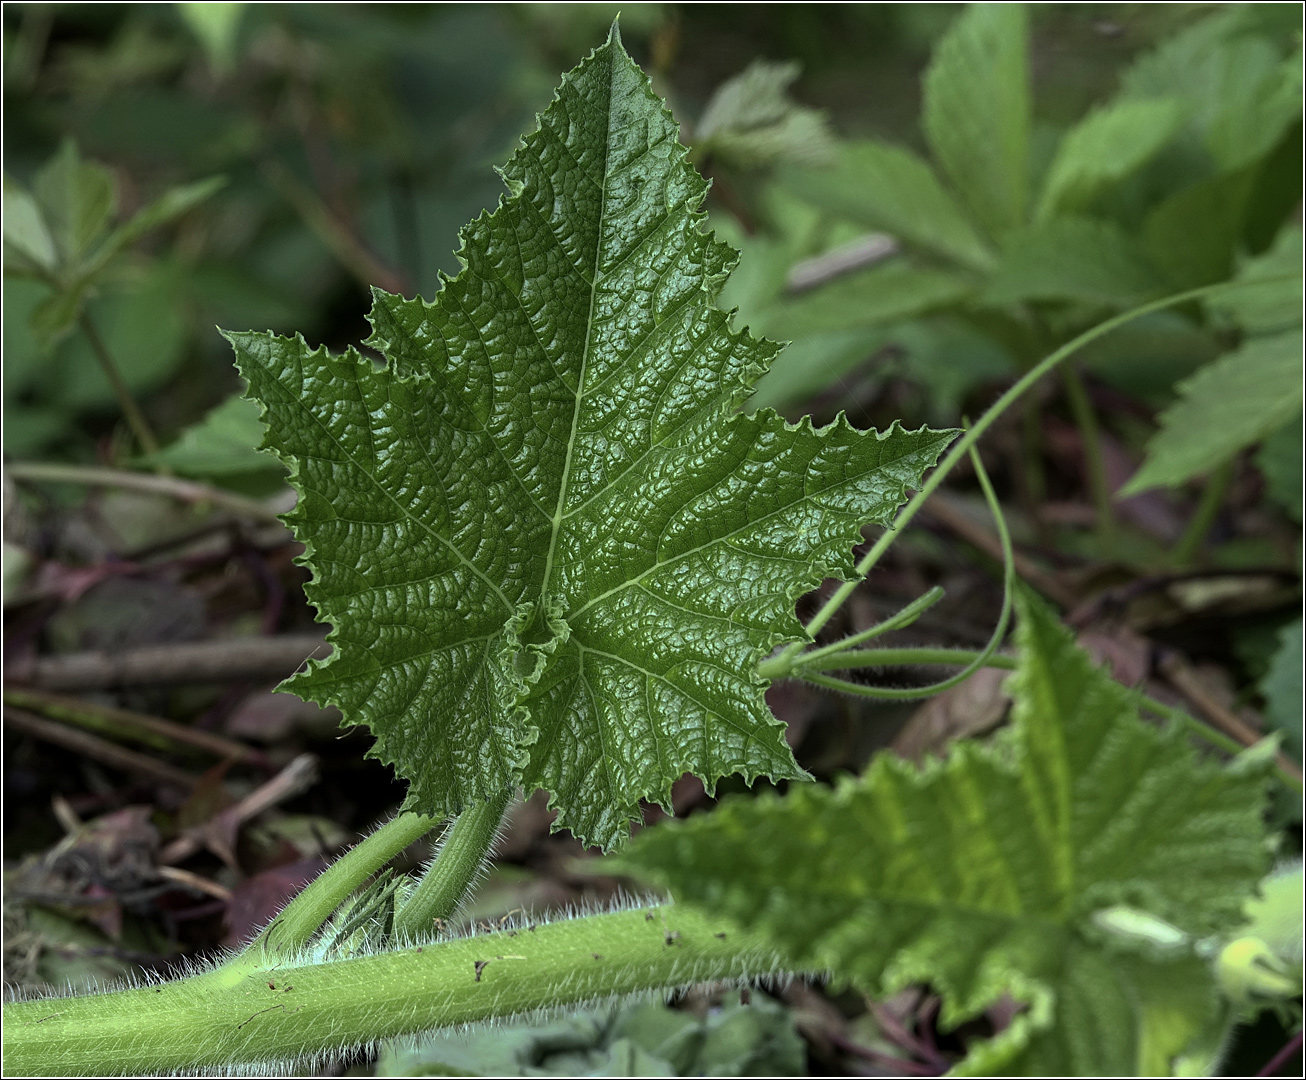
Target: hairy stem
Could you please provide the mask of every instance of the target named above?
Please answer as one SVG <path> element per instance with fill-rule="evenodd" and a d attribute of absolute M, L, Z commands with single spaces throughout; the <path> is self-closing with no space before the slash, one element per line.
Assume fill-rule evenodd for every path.
<path fill-rule="evenodd" d="M 1116 521 L 1102 452 L 1100 427 L 1083 381 L 1073 366 L 1067 365 L 1061 371 L 1066 397 L 1079 432 L 1083 449 L 1085 472 L 1096 514 L 1098 537 L 1105 556 L 1110 557 L 1114 555 L 1116 544 Z"/>
<path fill-rule="evenodd" d="M 259 959 L 274 960 L 288 956 L 305 945 L 346 898 L 371 875 L 407 846 L 426 835 L 437 824 L 434 818 L 410 812 L 404 812 L 366 838 L 337 860 L 295 897 L 255 941 L 247 953 L 232 962 L 238 966 L 245 966 L 252 961 L 243 958 L 261 953 Z"/>
<path fill-rule="evenodd" d="M 738 979 L 777 974 L 780 962 L 766 941 L 731 924 L 676 905 L 634 909 L 330 962 L 288 958 L 280 964 L 217 971 L 160 985 L 88 996 L 5 1003 L 4 1010 L 5 1075 L 153 1074 L 300 1061 L 399 1036 L 645 991 L 666 991 L 703 980 Z"/>
<path fill-rule="evenodd" d="M 405 904 L 396 914 L 394 930 L 398 940 L 411 940 L 430 933 L 438 920 L 448 919 L 458 908 L 490 854 L 498 830 L 511 796 L 506 793 L 501 796 L 470 807 L 460 814 L 449 830 L 435 859 Z"/>
<path fill-rule="evenodd" d="M 123 380 L 115 362 L 89 313 L 83 312 L 79 319 L 79 324 L 89 343 L 94 354 L 109 382 L 125 418 L 142 450 L 148 455 L 159 451 L 159 443 L 143 413 Z"/>
<path fill-rule="evenodd" d="M 854 579 L 840 586 L 813 617 L 806 627 L 808 638 L 812 638 L 824 627 L 893 543 L 896 538 L 978 440 L 1014 402 L 1046 375 L 1085 346 L 1133 320 L 1156 311 L 1251 284 L 1263 286 L 1271 282 L 1297 280 L 1297 275 L 1284 275 L 1280 277 L 1218 283 L 1179 293 L 1141 306 L 1104 321 L 1058 348 L 1013 384 L 953 446 L 944 459 L 900 512 L 893 525 L 884 532 L 855 568 Z M 790 659 L 803 649 L 804 642 L 795 640 L 780 655 Z"/>

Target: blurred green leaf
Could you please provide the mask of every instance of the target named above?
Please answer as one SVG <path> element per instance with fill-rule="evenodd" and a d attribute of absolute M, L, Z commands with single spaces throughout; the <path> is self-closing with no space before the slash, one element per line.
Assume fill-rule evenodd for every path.
<path fill-rule="evenodd" d="M 641 832 L 615 864 L 624 872 L 640 872 L 674 891 L 677 899 L 765 932 L 798 964 L 828 968 L 870 994 L 890 994 L 922 980 L 943 998 L 940 1023 L 952 1029 L 1007 994 L 1030 1006 L 995 1040 L 977 1045 L 954 1072 L 964 1075 L 1152 1075 L 1168 1073 L 1171 1060 L 1219 1024 L 1212 975 L 1195 942 L 1236 922 L 1268 862 L 1261 812 L 1269 764 L 1241 760 L 1229 766 L 1198 757 L 1182 727 L 1159 728 L 1138 718 L 1137 697 L 1094 664 L 1046 608 L 1021 596 L 1013 726 L 993 746 L 967 741 L 922 769 L 884 752 L 862 776 L 830 787 L 794 785 L 784 796 L 727 799 L 715 811 Z"/>
<path fill-rule="evenodd" d="M 954 305 L 971 294 L 973 287 L 969 281 L 953 273 L 914 266 L 902 258 L 893 260 L 844 275 L 776 305 L 769 314 L 766 324 L 766 333 L 797 340 L 809 333 L 869 327 L 903 320 L 931 310 Z"/>
<path fill-rule="evenodd" d="M 230 71 L 234 64 L 238 35 L 246 4 L 238 2 L 183 2 L 175 4 L 180 14 L 203 46 L 213 70 L 224 73 Z"/>
<path fill-rule="evenodd" d="M 1293 278 L 1271 282 L 1261 286 L 1250 286 L 1231 290 L 1207 300 L 1207 307 L 1226 314 L 1247 333 L 1256 334 L 1272 332 L 1301 324 L 1303 296 L 1301 271 L 1303 263 L 1302 230 L 1300 224 L 1292 224 L 1281 230 L 1270 250 L 1261 256 L 1245 262 L 1235 276 L 1235 280 L 1253 282 L 1268 278 Z"/>
<path fill-rule="evenodd" d="M 1037 216 L 1042 221 L 1058 212 L 1082 209 L 1103 189 L 1131 174 L 1156 154 L 1175 133 L 1184 121 L 1182 106 L 1173 99 L 1121 100 L 1094 110 L 1063 137 L 1047 174 Z"/>
<path fill-rule="evenodd" d="M 1223 280 L 1230 275 L 1242 227 L 1244 209 L 1255 175 L 1248 170 L 1208 178 L 1175 193 L 1154 208 L 1143 224 L 1143 244 L 1149 258 L 1179 288 L 1193 288 Z"/>
<path fill-rule="evenodd" d="M 35 199 L 6 174 L 3 179 L 4 210 L 3 219 L 4 266 L 6 273 L 21 273 L 44 278 L 55 269 L 57 260 L 54 244 Z"/>
<path fill-rule="evenodd" d="M 893 328 L 892 343 L 904 353 L 900 373 L 922 390 L 929 422 L 950 423 L 958 420 L 963 399 L 973 390 L 987 382 L 1010 378 L 1016 370 L 1016 364 L 1011 355 L 991 338 L 957 317 L 943 315 L 915 321 Z"/>
<path fill-rule="evenodd" d="M 1012 234 L 1005 247 L 1001 260 L 982 297 L 987 304 L 998 306 L 1033 300 L 1075 301 L 1112 307 L 1131 307 L 1160 291 L 1161 281 L 1131 239 L 1116 225 L 1087 218 L 1055 218 Z"/>
<path fill-rule="evenodd" d="M 1266 34 L 1248 9 L 1256 5 L 1241 5 L 1212 14 L 1140 58 L 1122 78 L 1123 93 L 1128 97 L 1176 96 L 1187 106 L 1192 131 L 1221 171 L 1238 170 L 1268 152 L 1278 141 L 1287 125 L 1301 112 L 1301 56 L 1284 57 L 1279 45 Z"/>
<path fill-rule="evenodd" d="M 65 139 L 59 151 L 34 179 L 33 192 L 57 252 L 61 277 L 72 278 L 79 273 L 83 259 L 107 229 L 115 209 L 116 197 L 113 175 L 102 166 L 91 162 L 83 162 L 73 139 Z"/>
<path fill-rule="evenodd" d="M 1177 387 L 1180 399 L 1160 416 L 1160 429 L 1149 442 L 1145 463 L 1119 492 L 1121 497 L 1159 486 L 1174 486 L 1214 469 L 1242 449 L 1260 440 L 1300 412 L 1302 404 L 1302 331 L 1298 330 L 1252 339 L 1237 350 L 1208 365 Z"/>
<path fill-rule="evenodd" d="M 154 454 L 141 457 L 140 462 L 146 465 L 164 465 L 181 474 L 201 478 L 214 478 L 261 471 L 284 473 L 284 467 L 272 456 L 256 449 L 263 440 L 264 427 L 255 404 L 239 395 L 233 395 L 212 410 L 199 422 L 184 430 L 173 443 Z"/>
<path fill-rule="evenodd" d="M 143 209 L 109 235 L 96 251 L 93 261 L 86 271 L 92 275 L 106 265 L 110 259 L 148 232 L 180 216 L 206 200 L 227 182 L 221 177 L 213 177 L 171 188 L 153 203 Z"/>
<path fill-rule="evenodd" d="M 176 267 L 162 262 L 90 301 L 89 310 L 126 385 L 134 393 L 155 389 L 173 374 L 182 359 L 188 322 L 181 301 L 181 283 Z M 85 337 L 79 333 L 71 336 L 60 351 L 61 375 L 55 391 L 58 402 L 77 410 L 108 408 L 116 405 L 116 398 Z"/>
<path fill-rule="evenodd" d="M 888 341 L 888 331 L 883 328 L 865 328 L 808 334 L 790 344 L 777 358 L 770 369 L 758 382 L 745 407 L 750 413 L 762 408 L 772 408 L 783 411 L 810 400 L 813 396 L 837 383 L 845 374 L 865 361 Z"/>
<path fill-rule="evenodd" d="M 719 87 L 709 101 L 697 128 L 694 150 L 712 154 L 741 167 L 758 167 L 782 162 L 805 163 L 820 162 L 833 158 L 835 141 L 823 113 L 797 104 L 789 95 L 789 88 L 802 70 L 796 62 L 778 63 L 756 59 L 748 68 Z"/>
<path fill-rule="evenodd" d="M 1086 369 L 1110 385 L 1140 400 L 1161 407 L 1174 401 L 1174 385 L 1220 355 L 1220 347 L 1210 334 L 1188 317 L 1172 311 L 1160 311 L 1130 322 L 1084 349 L 1080 361 Z"/>
<path fill-rule="evenodd" d="M 1302 419 L 1299 415 L 1296 420 L 1286 424 L 1266 437 L 1254 460 L 1266 480 L 1266 494 L 1281 506 L 1300 524 L 1303 517 L 1303 444 Z"/>
<path fill-rule="evenodd" d="M 33 335 L 40 343 L 43 350 L 49 351 L 72 330 L 81 312 L 83 302 L 89 290 L 89 283 L 82 278 L 49 295 L 34 308 L 28 321 Z"/>
<path fill-rule="evenodd" d="M 907 149 L 867 139 L 843 144 L 835 167 L 822 170 L 788 171 L 783 183 L 801 197 L 835 215 L 874 229 L 884 229 L 906 243 L 955 260 L 968 268 L 985 269 L 991 265 L 994 257 L 949 193 L 944 190 L 930 164 Z"/>
<path fill-rule="evenodd" d="M 1302 762 L 1303 746 L 1303 621 L 1299 619 L 1280 631 L 1279 648 L 1261 685 L 1261 691 L 1266 700 L 1265 721 L 1273 729 L 1283 733 L 1285 750 L 1298 762 Z"/>
<path fill-rule="evenodd" d="M 934 155 L 966 205 L 988 234 L 997 238 L 1026 222 L 1029 179 L 1029 149 L 1031 114 L 1027 15 L 1023 4 L 973 4 L 959 15 L 935 51 L 923 83 L 923 127 Z"/>

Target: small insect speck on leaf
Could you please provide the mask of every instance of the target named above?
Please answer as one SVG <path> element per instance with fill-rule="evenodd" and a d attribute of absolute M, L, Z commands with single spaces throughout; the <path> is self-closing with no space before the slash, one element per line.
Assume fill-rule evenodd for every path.
<path fill-rule="evenodd" d="M 602 959 L 602 955 L 597 953 L 591 953 L 592 957 L 597 961 Z"/>
<path fill-rule="evenodd" d="M 747 987 L 742 987 L 740 990 L 740 1006 L 748 1006 L 751 1002 L 751 990 Z"/>
<path fill-rule="evenodd" d="M 720 940 L 726 940 L 727 936 L 726 932 L 719 932 L 715 934 L 714 933 L 714 937 Z"/>
<path fill-rule="evenodd" d="M 481 981 L 483 972 L 490 961 L 488 960 L 480 960 L 474 962 L 475 979 L 474 981 L 479 983 Z"/>
<path fill-rule="evenodd" d="M 669 947 L 680 943 L 681 935 L 679 931 L 664 931 L 664 936 L 665 946 Z"/>

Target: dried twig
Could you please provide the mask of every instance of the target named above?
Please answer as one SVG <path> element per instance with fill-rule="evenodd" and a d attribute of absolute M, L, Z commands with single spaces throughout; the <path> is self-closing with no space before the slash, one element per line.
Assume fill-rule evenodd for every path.
<path fill-rule="evenodd" d="M 230 865 L 235 865 L 234 846 L 237 833 L 244 823 L 274 805 L 297 795 L 312 785 L 317 780 L 317 758 L 310 754 L 301 754 L 290 762 L 282 771 L 235 804 L 222 811 L 202 824 L 189 829 L 166 846 L 160 854 L 159 863 L 164 864 L 180 862 L 206 846 Z"/>
<path fill-rule="evenodd" d="M 1245 746 L 1252 746 L 1263 738 L 1263 733 L 1257 731 L 1221 703 L 1205 685 L 1194 670 L 1177 652 L 1165 651 L 1160 658 L 1158 668 L 1170 683 L 1214 726 Z M 1284 754 L 1278 754 L 1276 761 L 1281 770 L 1292 776 L 1300 783 L 1303 779 L 1302 769 Z"/>
<path fill-rule="evenodd" d="M 208 503 L 240 516 L 279 523 L 276 511 L 257 501 L 201 483 L 176 478 L 103 467 L 24 462 L 10 462 L 4 467 L 8 475 L 17 481 L 76 484 L 93 487 L 117 487 L 166 495 L 191 504 Z"/>
<path fill-rule="evenodd" d="M 133 741 L 165 753 L 197 748 L 220 758 L 267 766 L 266 755 L 242 743 L 161 718 L 36 690 L 5 687 L 3 695 L 4 703 L 41 714 L 48 718 L 64 722 L 102 734 Z"/>
<path fill-rule="evenodd" d="M 214 897 L 225 902 L 230 902 L 233 892 L 216 882 L 187 870 L 167 865 L 156 868 L 159 876 L 171 882 Z"/>
<path fill-rule="evenodd" d="M 89 733 L 73 729 L 6 704 L 3 714 L 5 724 L 41 740 L 59 745 L 118 769 L 188 790 L 196 785 L 197 777 L 146 755 L 125 749 Z"/>
<path fill-rule="evenodd" d="M 326 658 L 331 648 L 317 635 L 287 635 L 220 640 L 151 647 L 112 653 L 97 651 L 42 658 L 7 664 L 6 677 L 11 682 L 53 690 L 103 689 L 128 685 L 168 685 L 245 680 L 270 680 L 288 677 L 308 658 Z"/>

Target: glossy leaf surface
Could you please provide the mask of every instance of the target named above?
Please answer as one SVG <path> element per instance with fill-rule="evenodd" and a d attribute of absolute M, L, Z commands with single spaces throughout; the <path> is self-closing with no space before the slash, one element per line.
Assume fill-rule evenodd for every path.
<path fill-rule="evenodd" d="M 712 301 L 736 256 L 699 227 L 706 185 L 687 163 L 676 124 L 615 37 L 574 70 L 502 173 L 512 195 L 463 231 L 463 270 L 429 303 L 376 293 L 370 343 L 386 355 L 385 369 L 352 351 L 341 357 L 269 335 L 230 335 L 252 395 L 263 404 L 269 445 L 290 465 L 301 500 L 290 518 L 315 575 L 307 593 L 333 630 L 334 655 L 288 682 L 287 688 L 369 725 L 378 738 L 373 752 L 409 781 L 412 809 L 444 815 L 518 784 L 550 790 L 560 826 L 607 848 L 622 841 L 643 797 L 668 804 L 672 782 L 690 770 L 712 785 L 722 775 L 800 777 L 755 665 L 779 642 L 802 637 L 794 600 L 828 576 L 848 576 L 862 524 L 887 521 L 953 436 L 947 432 L 859 432 L 841 419 L 823 430 L 788 424 L 767 409 L 745 417 L 736 408 L 780 348 L 735 329 Z"/>

